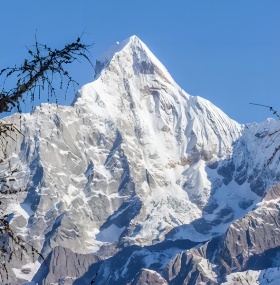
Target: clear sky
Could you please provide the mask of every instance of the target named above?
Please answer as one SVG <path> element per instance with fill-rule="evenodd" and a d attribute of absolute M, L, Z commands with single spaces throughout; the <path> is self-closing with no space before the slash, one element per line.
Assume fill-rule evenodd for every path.
<path fill-rule="evenodd" d="M 26 46 L 33 46 L 36 30 L 39 41 L 58 48 L 74 40 L 85 31 L 83 42 L 95 43 L 92 52 L 92 60 L 114 43 L 135 34 L 144 42 L 166 67 L 180 86 L 191 95 L 198 95 L 210 100 L 232 118 L 241 123 L 264 121 L 268 117 L 273 116 L 268 109 L 249 105 L 249 102 L 271 105 L 280 112 L 280 0 L 274 0 L 156 0 L 144 0 L 140 1 L 126 0 L 84 0 L 34 1 L 10 0 L 1 2 L 0 30 L 1 34 L 0 55 L 0 69 L 19 63 L 26 57 Z M 93 80 L 93 69 L 85 62 L 71 67 L 72 74 L 82 85 Z M 67 101 L 62 100 L 63 105 L 70 103 L 74 95 L 70 93 Z"/>

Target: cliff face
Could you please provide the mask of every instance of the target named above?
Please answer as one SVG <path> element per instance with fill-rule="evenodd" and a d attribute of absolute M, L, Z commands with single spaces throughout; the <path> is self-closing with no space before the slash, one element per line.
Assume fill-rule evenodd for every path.
<path fill-rule="evenodd" d="M 276 132 L 280 124 L 272 120 L 259 124 L 241 125 L 227 117 L 222 111 L 203 98 L 190 96 L 177 85 L 164 67 L 145 45 L 134 35 L 129 39 L 113 47 L 97 61 L 95 81 L 81 88 L 71 107 L 44 104 L 32 113 L 5 119 L 20 124 L 23 136 L 19 135 L 11 144 L 9 164 L 19 170 L 16 181 L 9 184 L 16 189 L 23 188 L 27 191 L 5 202 L 6 212 L 11 215 L 11 223 L 15 230 L 45 257 L 45 261 L 28 253 L 21 259 L 13 259 L 8 266 L 8 278 L 2 269 L 2 281 L 14 284 L 34 283 L 43 284 L 90 284 L 94 279 L 95 284 L 214 284 L 225 281 L 226 276 L 233 271 L 262 270 L 262 266 L 253 266 L 256 257 L 271 261 L 268 267 L 275 266 L 271 258 L 277 259 L 278 238 L 277 234 L 279 186 L 270 187 L 279 180 L 278 152 L 272 156 L 280 142 Z"/>
<path fill-rule="evenodd" d="M 200 284 L 202 275 L 206 284 L 270 284 L 268 281 L 277 283 L 277 276 L 279 276 L 279 258 L 280 242 L 278 233 L 279 229 L 280 216 L 279 212 L 280 184 L 277 184 L 270 189 L 264 197 L 261 203 L 258 204 L 257 208 L 247 214 L 230 225 L 225 234 L 219 235 L 213 238 L 200 247 L 178 254 L 167 266 L 163 271 L 164 275 L 170 284 Z M 191 277 L 195 279 L 194 283 L 189 281 Z M 267 273 L 267 278 L 264 278 L 265 273 Z M 235 272 L 243 272 L 239 274 Z"/>

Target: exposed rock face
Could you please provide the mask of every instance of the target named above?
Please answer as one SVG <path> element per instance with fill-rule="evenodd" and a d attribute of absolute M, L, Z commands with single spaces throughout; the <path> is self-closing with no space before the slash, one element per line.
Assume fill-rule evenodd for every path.
<path fill-rule="evenodd" d="M 273 186 L 256 209 L 249 213 L 244 217 L 232 224 L 227 231 L 225 236 L 222 240 L 220 247 L 216 254 L 215 258 L 221 265 L 221 270 L 227 273 L 237 270 L 240 271 L 246 269 L 257 270 L 266 268 L 273 265 L 273 261 L 279 251 L 280 245 L 279 226 L 280 220 L 279 203 L 280 183 L 275 186 Z"/>
<path fill-rule="evenodd" d="M 39 284 L 51 284 L 55 283 L 59 280 L 60 284 L 72 284 L 79 276 L 83 276 L 88 270 L 91 265 L 98 262 L 99 260 L 96 256 L 92 255 L 78 254 L 74 253 L 69 249 L 58 246 L 57 248 L 56 246 L 43 263 L 36 275 L 34 276 L 33 281 Z M 92 280 L 94 280 L 94 276 L 92 276 Z"/>
<path fill-rule="evenodd" d="M 269 284 L 262 279 L 262 283 L 255 283 L 262 272 L 260 270 L 266 271 L 270 267 L 279 266 L 280 239 L 278 235 L 280 218 L 279 208 L 280 194 L 280 183 L 271 188 L 256 209 L 250 212 L 244 217 L 234 222 L 228 229 L 224 235 L 216 237 L 197 249 L 192 249 L 184 253 L 178 254 L 168 265 L 163 276 L 167 276 L 171 284 L 200 284 L 201 280 L 201 273 L 204 279 L 203 282 L 211 284 L 223 283 L 227 279 L 227 275 L 231 276 L 226 284 L 244 284 L 241 282 L 250 282 L 245 284 Z M 247 271 L 246 278 L 242 275 L 234 274 L 230 272 L 243 271 Z M 201 270 L 201 265 L 202 260 L 206 261 L 202 273 Z M 188 279 L 181 279 L 178 283 L 172 281 L 187 276 Z M 279 270 L 275 270 L 274 275 L 280 276 Z M 185 276 L 179 271 L 184 269 Z M 189 280 L 192 276 L 192 281 Z M 184 266 L 182 264 L 183 260 Z"/>
<path fill-rule="evenodd" d="M 228 275 L 233 278 L 236 270 L 256 271 L 278 266 L 279 228 L 279 186 L 270 187 L 278 182 L 280 176 L 279 155 L 275 149 L 280 143 L 280 139 L 276 132 L 280 127 L 278 122 L 269 120 L 261 124 L 241 125 L 227 117 L 222 111 L 203 98 L 190 96 L 177 85 L 162 64 L 135 35 L 112 48 L 100 58 L 96 67 L 96 80 L 82 87 L 71 106 L 59 106 L 44 104 L 31 114 L 15 115 L 6 119 L 20 125 L 23 136 L 18 136 L 11 143 L 10 158 L 6 165 L 0 166 L 3 171 L 9 166 L 18 169 L 16 180 L 9 183 L 13 189 L 28 189 L 16 197 L 5 201 L 4 208 L 16 232 L 33 246 L 47 259 L 43 262 L 38 255 L 27 252 L 22 259 L 13 258 L 7 265 L 7 270 L 0 268 L 0 283 L 21 284 L 95 284 L 214 284 L 225 282 Z M 1 242 L 9 240 L 3 236 Z M 256 260 L 262 260 L 261 266 Z"/>
<path fill-rule="evenodd" d="M 168 285 L 168 283 L 156 272 L 151 270 L 143 269 L 142 269 L 140 273 L 138 275 L 129 285 Z"/>
<path fill-rule="evenodd" d="M 177 255 L 174 259 L 170 261 L 166 268 L 164 269 L 163 274 L 169 282 L 169 284 L 209 284 L 207 285 L 217 284 L 216 273 L 213 271 L 212 264 L 208 261 L 204 251 L 206 249 L 203 247 L 198 250 L 196 249 L 192 249 L 186 252 L 181 253 Z"/>

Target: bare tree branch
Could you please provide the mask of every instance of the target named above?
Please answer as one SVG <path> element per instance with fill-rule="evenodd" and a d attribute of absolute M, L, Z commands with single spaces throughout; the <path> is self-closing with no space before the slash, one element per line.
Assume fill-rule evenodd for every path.
<path fill-rule="evenodd" d="M 25 59 L 23 63 L 19 66 L 9 67 L 5 68 L 0 71 L 0 79 L 3 78 L 2 90 L 0 92 L 0 113 L 7 112 L 14 110 L 21 112 L 21 103 L 28 98 L 33 102 L 36 96 L 41 100 L 41 92 L 45 91 L 47 96 L 48 102 L 51 96 L 56 96 L 54 78 L 58 77 L 60 81 L 59 88 L 65 87 L 65 95 L 70 84 L 79 85 L 71 76 L 66 68 L 70 64 L 76 61 L 80 63 L 80 59 L 84 59 L 92 66 L 89 56 L 89 50 L 93 45 L 82 44 L 79 36 L 76 41 L 66 45 L 61 49 L 52 49 L 46 45 L 39 44 L 35 36 L 35 44 L 32 50 L 27 48 L 29 59 Z M 21 237 L 15 234 L 10 222 L 10 213 L 6 213 L 6 205 L 7 199 L 15 197 L 27 189 L 20 189 L 11 186 L 18 178 L 15 176 L 19 171 L 17 167 L 12 169 L 8 166 L 0 175 L 0 262 L 3 266 L 0 269 L 0 277 L 6 274 L 7 279 L 9 278 L 6 264 L 15 256 L 22 259 L 24 255 L 31 255 L 35 261 L 35 255 L 40 258 L 44 259 L 40 252 L 35 249 L 32 245 L 28 243 Z M 10 140 L 15 140 L 14 133 L 23 135 L 19 127 L 13 124 L 0 121 L 0 164 L 5 163 L 8 158 L 7 149 Z M 14 83 L 14 87 L 8 90 L 4 89 L 8 80 Z"/>
<path fill-rule="evenodd" d="M 56 49 L 52 49 L 46 45 L 39 44 L 36 39 L 35 48 L 32 50 L 27 48 L 31 60 L 25 59 L 22 65 L 18 66 L 5 68 L 0 71 L 0 76 L 4 76 L 4 86 L 7 79 L 11 78 L 16 79 L 16 86 L 13 88 L 7 91 L 3 88 L 0 94 L 0 113 L 5 112 L 10 112 L 13 108 L 17 108 L 17 112 L 22 110 L 20 104 L 24 94 L 33 101 L 37 91 L 39 97 L 42 90 L 46 90 L 48 98 L 55 96 L 55 89 L 53 85 L 54 76 L 58 75 L 60 79 L 60 88 L 62 88 L 64 80 L 66 86 L 65 91 L 66 93 L 70 84 L 78 84 L 69 74 L 66 68 L 66 66 L 82 58 L 89 62 L 92 65 L 88 56 L 89 50 L 92 46 L 80 43 L 80 37 L 77 41 L 66 45 L 60 50 Z"/>

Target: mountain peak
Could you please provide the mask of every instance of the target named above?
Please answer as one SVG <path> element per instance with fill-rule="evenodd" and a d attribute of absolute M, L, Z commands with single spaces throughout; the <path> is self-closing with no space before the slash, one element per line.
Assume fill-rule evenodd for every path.
<path fill-rule="evenodd" d="M 96 61 L 95 74 L 96 74 L 95 77 L 98 77 L 103 69 L 108 65 L 115 55 L 116 54 L 120 52 L 127 46 L 135 46 L 140 43 L 142 43 L 140 39 L 135 35 L 132 36 L 120 42 L 118 41 L 109 48 L 103 53 L 99 57 Z"/>
<path fill-rule="evenodd" d="M 150 50 L 143 41 L 141 41 L 135 34 L 127 39 L 120 42 L 117 42 L 112 46 L 96 60 L 95 74 L 95 78 L 99 77 L 104 69 L 113 64 L 121 65 L 130 62 L 134 72 L 135 73 L 154 74 L 155 70 L 162 75 L 169 81 L 175 82 L 174 81 L 166 69 L 163 65 Z M 126 64 L 126 69 L 128 67 Z"/>

